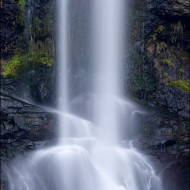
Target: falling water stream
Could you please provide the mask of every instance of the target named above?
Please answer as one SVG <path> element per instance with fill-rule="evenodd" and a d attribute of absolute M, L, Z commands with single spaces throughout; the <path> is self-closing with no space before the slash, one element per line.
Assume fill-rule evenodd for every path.
<path fill-rule="evenodd" d="M 124 24 L 126 17 L 125 12 L 131 7 L 127 7 L 124 0 L 57 0 L 58 24 L 57 34 L 58 90 L 58 101 L 57 112 L 59 116 L 59 133 L 57 145 L 44 149 L 36 151 L 23 159 L 16 159 L 6 172 L 9 180 L 9 190 L 162 190 L 161 183 L 154 170 L 147 158 L 135 149 L 130 140 L 127 147 L 121 145 L 121 140 L 123 140 L 123 133 L 129 133 L 135 122 L 135 113 L 139 111 L 138 107 L 124 97 L 122 89 L 122 76 L 124 55 L 122 51 L 127 38 Z M 91 73 L 91 77 L 86 77 L 85 73 Z M 82 90 L 77 90 L 78 86 L 82 86 Z M 86 57 L 91 57 L 85 63 Z M 78 24 L 80 28 L 76 31 Z M 81 40 L 80 44 L 76 43 Z M 85 49 L 86 46 L 91 47 Z"/>

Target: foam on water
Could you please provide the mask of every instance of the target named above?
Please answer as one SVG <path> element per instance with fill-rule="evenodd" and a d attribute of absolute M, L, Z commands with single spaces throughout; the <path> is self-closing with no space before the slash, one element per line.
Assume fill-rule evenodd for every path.
<path fill-rule="evenodd" d="M 160 180 L 155 174 L 154 170 L 145 157 L 132 148 L 128 149 L 124 149 L 120 147 L 104 146 L 106 145 L 100 143 L 95 139 L 75 139 L 65 139 L 65 141 L 62 145 L 38 151 L 25 158 L 21 164 L 20 158 L 14 161 L 12 166 L 6 167 L 6 172 L 9 176 L 10 189 L 13 190 L 53 190 L 51 189 L 60 190 L 74 190 L 78 189 L 83 190 L 105 190 L 109 189 L 116 190 L 148 190 L 152 189 L 156 190 L 160 190 Z"/>

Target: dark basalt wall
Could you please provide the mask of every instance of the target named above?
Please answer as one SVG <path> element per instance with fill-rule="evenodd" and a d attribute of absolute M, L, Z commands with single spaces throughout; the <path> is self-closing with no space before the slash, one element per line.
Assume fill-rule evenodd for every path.
<path fill-rule="evenodd" d="M 170 190 L 174 189 L 181 190 L 189 190 L 189 155 L 190 151 L 189 149 L 190 135 L 189 131 L 190 121 L 190 66 L 190 18 L 190 3 L 186 0 L 149 0 L 145 1 L 136 1 L 135 17 L 133 22 L 138 24 L 132 25 L 134 32 L 132 35 L 133 42 L 131 48 L 131 63 L 130 67 L 131 71 L 129 75 L 128 86 L 128 90 L 132 98 L 133 98 L 146 108 L 148 115 L 142 117 L 140 129 L 143 135 L 139 141 L 145 152 L 152 155 L 158 159 L 165 167 L 160 175 L 163 177 L 163 183 L 166 190 Z"/>
<path fill-rule="evenodd" d="M 146 6 L 143 13 L 143 26 L 139 22 L 139 28 L 140 26 L 144 36 L 134 36 L 139 39 L 136 41 L 135 48 L 139 57 L 139 62 L 140 62 L 138 75 L 142 77 L 142 80 L 138 81 L 138 77 L 133 77 L 131 81 L 132 85 L 129 84 L 130 92 L 141 100 L 144 100 L 151 105 L 165 111 L 172 112 L 185 119 L 189 119 L 189 106 L 190 78 L 189 79 L 190 67 L 189 63 L 190 57 L 190 36 L 189 31 L 190 27 L 189 20 L 190 19 L 189 4 L 187 1 L 161 1 L 157 0 L 153 1 L 150 0 L 145 2 Z M 138 87 L 135 83 L 143 83 L 143 82 L 147 84 L 142 87 Z M 133 73 L 133 69 L 131 74 L 135 73 L 135 67 Z"/>
<path fill-rule="evenodd" d="M 1 54 L 0 60 L 1 64 L 1 90 L 6 91 L 15 96 L 15 95 L 21 98 L 26 98 L 26 94 L 29 99 L 40 104 L 53 104 L 55 97 L 55 70 L 54 61 L 55 57 L 54 46 L 55 41 L 54 38 L 54 20 L 55 0 L 36 0 L 32 1 L 28 0 L 18 1 L 12 0 L 2 1 L 0 8 L 1 9 L 0 26 L 0 36 L 1 44 L 0 48 Z"/>
<path fill-rule="evenodd" d="M 15 50 L 16 50 L 19 43 L 21 42 L 22 38 L 23 29 L 20 23 L 19 22 L 19 10 L 18 5 L 16 0 L 10 0 L 8 1 L 1 1 L 0 8 L 0 25 L 1 29 L 0 30 L 0 39 L 1 43 L 0 45 L 1 55 L 1 59 L 5 59 L 13 55 L 14 55 Z"/>
<path fill-rule="evenodd" d="M 1 159 L 6 160 L 12 158 L 17 154 L 21 154 L 28 150 L 33 150 L 41 147 L 45 145 L 44 143 L 48 144 L 51 141 L 55 139 L 57 129 L 55 128 L 57 127 L 56 122 L 57 122 L 55 114 L 49 113 L 43 109 L 33 105 L 27 103 L 17 99 L 5 94 L 1 94 L 1 115 L 0 119 L 1 123 L 1 136 L 0 140 L 1 144 L 0 148 L 1 154 Z"/>
<path fill-rule="evenodd" d="M 0 123 L 0 129 L 1 131 L 0 138 L 1 170 L 1 184 L 0 186 L 2 190 L 8 190 L 7 179 L 4 174 L 3 169 L 3 164 L 8 162 L 12 159 L 19 155 L 23 155 L 27 152 L 43 148 L 49 146 L 53 145 L 56 141 L 55 137 L 58 135 L 56 134 L 57 128 L 57 117 L 55 114 L 47 112 L 48 111 L 41 108 L 22 101 L 18 99 L 14 98 L 7 94 L 1 93 L 0 96 L 1 100 Z"/>

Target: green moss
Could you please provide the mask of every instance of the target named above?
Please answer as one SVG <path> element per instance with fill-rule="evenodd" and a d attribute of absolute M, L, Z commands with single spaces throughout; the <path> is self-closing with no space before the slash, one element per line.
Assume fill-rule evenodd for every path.
<path fill-rule="evenodd" d="M 24 9 L 26 4 L 26 0 L 19 0 L 18 3 L 20 9 L 23 10 Z"/>
<path fill-rule="evenodd" d="M 184 74 L 182 73 L 186 73 L 185 72 L 183 68 L 179 68 L 179 73 Z"/>
<path fill-rule="evenodd" d="M 158 26 L 158 27 L 150 36 L 149 40 L 147 41 L 152 42 L 158 41 L 157 40 L 157 38 L 158 34 L 162 33 L 165 29 L 166 28 L 162 25 Z"/>
<path fill-rule="evenodd" d="M 24 73 L 30 70 L 32 69 L 30 68 L 37 68 L 35 67 L 45 66 L 49 67 L 53 65 L 54 61 L 53 60 L 47 53 L 41 52 L 31 52 L 24 54 L 16 55 L 5 65 L 4 65 L 2 69 L 3 69 L 2 75 L 7 78 L 18 78 L 22 76 L 23 74 Z"/>
<path fill-rule="evenodd" d="M 165 27 L 163 25 L 159 25 L 157 29 L 154 31 L 157 33 L 162 33 L 164 31 Z"/>
<path fill-rule="evenodd" d="M 48 55 L 44 55 L 44 56 L 40 58 L 40 62 L 44 65 L 48 66 L 52 66 L 53 62 L 53 60 L 51 59 L 49 59 Z"/>
<path fill-rule="evenodd" d="M 169 78 L 169 74 L 168 73 L 163 71 L 163 75 L 165 78 Z"/>
<path fill-rule="evenodd" d="M 24 25 L 25 17 L 25 12 L 26 0 L 20 0 L 18 1 L 19 11 L 19 21 L 21 25 Z"/>
<path fill-rule="evenodd" d="M 161 60 L 163 64 L 164 64 L 170 67 L 174 67 L 173 60 L 170 58 L 165 58 Z"/>
<path fill-rule="evenodd" d="M 46 53 L 42 53 L 44 52 L 37 54 L 39 53 L 35 53 L 35 51 L 32 55 L 33 59 L 33 63 L 34 62 L 39 65 L 42 65 L 50 67 L 53 66 L 53 59 Z"/>
<path fill-rule="evenodd" d="M 35 17 L 32 25 L 32 31 L 34 38 L 40 39 L 38 38 L 44 38 L 51 35 L 52 33 L 53 23 L 52 19 L 52 15 L 48 14 L 42 18 L 44 19 L 37 17 Z"/>
<path fill-rule="evenodd" d="M 161 52 L 166 52 L 167 46 L 167 44 L 165 42 L 161 41 L 162 42 L 158 41 L 156 43 L 156 53 L 159 54 Z"/>
<path fill-rule="evenodd" d="M 3 70 L 2 74 L 4 77 L 13 78 L 17 78 L 18 72 L 17 74 L 19 67 L 20 69 L 21 63 L 21 61 L 20 56 L 16 55 L 16 56 L 12 58 L 12 60 L 5 65 L 3 66 Z"/>
<path fill-rule="evenodd" d="M 169 85 L 175 87 L 179 87 L 186 91 L 190 92 L 190 81 L 189 80 L 185 80 L 179 79 L 181 80 L 171 81 L 170 80 Z"/>
<path fill-rule="evenodd" d="M 151 35 L 150 38 L 154 41 L 158 40 L 157 39 L 157 35 L 155 33 Z"/>
<path fill-rule="evenodd" d="M 39 40 L 34 43 L 30 44 L 32 51 L 38 53 L 36 54 L 40 54 L 44 56 L 53 57 L 54 55 L 54 51 L 53 53 L 54 48 L 53 48 L 54 46 L 52 38 L 46 38 L 46 40 L 45 41 L 41 41 Z"/>

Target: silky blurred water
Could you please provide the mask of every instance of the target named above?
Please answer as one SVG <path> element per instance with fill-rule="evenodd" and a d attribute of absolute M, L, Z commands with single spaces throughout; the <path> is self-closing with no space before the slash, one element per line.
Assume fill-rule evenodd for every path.
<path fill-rule="evenodd" d="M 124 132 L 129 137 L 136 123 L 137 113 L 143 112 L 136 105 L 129 100 L 124 98 L 122 79 L 124 54 L 123 50 L 128 36 L 125 27 L 126 13 L 130 8 L 125 0 L 57 0 L 57 10 L 58 14 L 57 31 L 57 74 L 58 78 L 57 101 L 57 112 L 59 116 L 59 132 L 57 145 L 52 147 L 36 151 L 23 158 L 18 158 L 4 168 L 8 178 L 10 190 L 162 190 L 161 182 L 147 158 L 136 150 L 129 141 L 127 148 L 121 145 L 121 141 L 125 139 Z M 91 73 L 91 77 L 86 77 L 84 73 Z M 89 62 L 81 61 L 88 56 Z M 89 49 L 84 47 L 88 44 Z"/>

